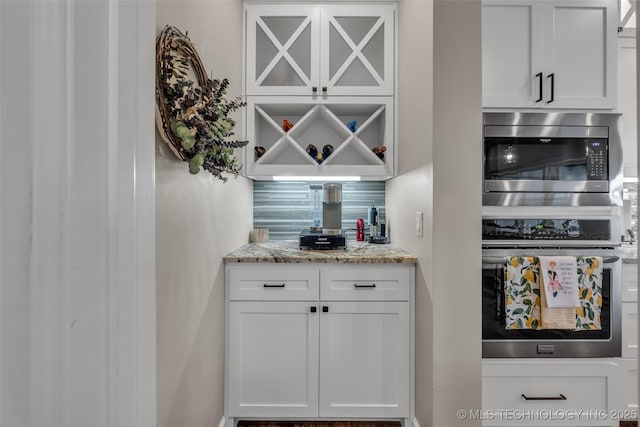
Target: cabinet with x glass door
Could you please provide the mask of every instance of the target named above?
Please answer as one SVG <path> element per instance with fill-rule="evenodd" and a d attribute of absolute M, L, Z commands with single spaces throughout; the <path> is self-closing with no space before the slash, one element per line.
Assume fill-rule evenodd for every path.
<path fill-rule="evenodd" d="M 245 135 L 250 142 L 246 152 L 245 174 L 256 179 L 269 179 L 275 175 L 308 175 L 315 176 L 358 175 L 366 179 L 387 179 L 395 174 L 394 140 L 395 44 L 396 2 L 351 4 L 281 3 L 246 3 L 245 7 L 245 83 L 248 103 Z"/>

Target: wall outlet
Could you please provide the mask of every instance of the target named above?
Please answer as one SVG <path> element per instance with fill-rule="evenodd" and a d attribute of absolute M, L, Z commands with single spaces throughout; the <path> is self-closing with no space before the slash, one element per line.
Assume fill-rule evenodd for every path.
<path fill-rule="evenodd" d="M 416 235 L 418 237 L 422 237 L 423 235 L 423 212 L 416 212 L 416 217 L 415 221 L 416 221 L 415 225 Z"/>

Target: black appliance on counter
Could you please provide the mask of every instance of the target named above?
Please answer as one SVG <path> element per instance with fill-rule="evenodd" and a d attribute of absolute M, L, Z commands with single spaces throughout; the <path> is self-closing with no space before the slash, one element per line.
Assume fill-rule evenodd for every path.
<path fill-rule="evenodd" d="M 346 237 L 342 234 L 328 234 L 320 232 L 316 232 L 307 230 L 303 230 L 300 234 L 299 239 L 299 249 L 322 250 L 327 250 L 346 249 Z"/>

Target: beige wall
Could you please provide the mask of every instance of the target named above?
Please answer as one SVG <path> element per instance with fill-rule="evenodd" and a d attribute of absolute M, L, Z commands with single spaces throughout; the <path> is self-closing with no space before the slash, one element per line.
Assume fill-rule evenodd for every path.
<path fill-rule="evenodd" d="M 457 419 L 457 410 L 479 409 L 481 405 L 481 290 L 479 285 L 481 250 L 480 224 L 481 212 L 481 99 L 480 0 L 441 0 L 435 1 L 399 0 L 399 16 L 398 139 L 400 175 L 388 182 L 386 210 L 392 238 L 395 243 L 415 253 L 419 258 L 416 286 L 416 415 L 421 426 L 479 426 L 481 422 Z M 424 212 L 424 237 L 416 237 L 414 228 L 416 211 Z"/>
<path fill-rule="evenodd" d="M 206 172 L 190 176 L 186 163 L 179 161 L 157 136 L 156 148 L 157 262 L 158 427 L 216 427 L 223 414 L 224 352 L 224 267 L 221 256 L 246 243 L 252 220 L 252 181 L 240 177 L 223 183 Z M 242 4 L 240 0 L 178 1 L 159 0 L 157 6 L 157 32 L 167 24 L 189 33 L 190 39 L 194 42 L 206 69 L 216 76 L 230 78 L 229 96 L 241 95 L 242 83 Z M 240 134 L 241 124 L 239 119 L 236 132 Z"/>
<path fill-rule="evenodd" d="M 430 426 L 433 409 L 433 357 L 431 343 L 433 339 L 433 300 L 429 275 L 433 248 L 430 243 L 432 239 L 433 177 L 433 140 L 432 136 L 433 114 L 433 1 L 400 0 L 398 8 L 398 100 L 397 123 L 399 176 L 387 182 L 385 207 L 390 236 L 393 243 L 417 255 L 419 260 L 416 271 L 416 415 L 422 427 Z M 415 212 L 424 212 L 424 233 L 422 238 L 415 236 Z"/>

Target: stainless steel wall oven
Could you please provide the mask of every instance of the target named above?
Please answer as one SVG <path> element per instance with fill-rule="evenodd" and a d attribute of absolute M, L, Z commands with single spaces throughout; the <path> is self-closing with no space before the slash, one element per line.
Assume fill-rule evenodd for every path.
<path fill-rule="evenodd" d="M 508 217 L 502 216 L 485 216 L 482 221 L 483 239 L 482 286 L 482 323 L 483 357 L 529 357 L 536 358 L 553 357 L 619 357 L 621 353 L 621 272 L 619 216 L 585 216 L 568 218 L 555 215 L 536 215 L 519 214 Z M 506 261 L 512 257 L 538 257 L 544 255 L 558 256 L 563 255 L 594 257 L 603 257 L 602 282 L 601 329 L 592 330 L 540 329 L 507 329 L 505 315 L 506 304 L 505 287 Z"/>
<path fill-rule="evenodd" d="M 621 115 L 612 113 L 503 113 L 485 112 L 483 116 L 483 171 L 484 175 L 483 206 L 622 206 L 622 168 Z"/>

